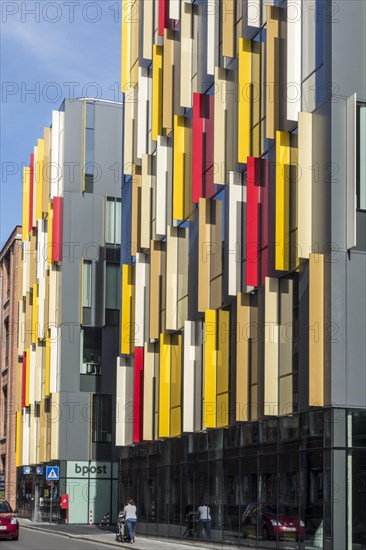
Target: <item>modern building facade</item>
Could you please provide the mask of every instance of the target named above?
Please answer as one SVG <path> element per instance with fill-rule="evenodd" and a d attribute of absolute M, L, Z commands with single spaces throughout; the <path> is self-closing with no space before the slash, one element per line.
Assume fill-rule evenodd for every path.
<path fill-rule="evenodd" d="M 21 407 L 17 413 L 17 434 L 16 457 L 18 469 L 18 511 L 36 520 L 55 519 L 59 516 L 60 496 L 67 494 L 69 502 L 67 518 L 70 523 L 99 522 L 107 512 L 115 514 L 117 505 L 116 480 L 118 476 L 114 438 L 115 363 L 118 352 L 118 331 L 120 303 L 120 216 L 122 108 L 120 104 L 96 100 L 65 100 L 59 111 L 53 111 L 51 128 L 47 128 L 31 154 L 29 166 L 24 169 L 22 282 L 19 297 L 19 354 L 21 358 L 19 396 Z M 60 479 L 53 482 L 46 479 L 47 466 L 59 466 Z"/>
<path fill-rule="evenodd" d="M 366 3 L 355 0 L 345 2 L 286 0 L 165 1 L 145 2 L 122 0 L 122 63 L 121 88 L 124 95 L 124 124 L 122 200 L 122 301 L 120 355 L 117 364 L 117 411 L 116 442 L 120 447 L 120 500 L 133 496 L 138 503 L 140 532 L 187 537 L 200 535 L 195 513 L 202 503 L 211 507 L 213 541 L 272 548 L 326 548 L 337 550 L 366 547 L 366 346 L 366 68 L 365 47 Z"/>
<path fill-rule="evenodd" d="M 0 382 L 0 499 L 6 499 L 14 508 L 16 503 L 16 467 L 15 463 L 16 429 L 15 423 L 17 406 L 16 397 L 16 387 L 19 382 L 18 345 L 18 303 L 19 271 L 22 248 L 21 244 L 22 228 L 17 225 L 0 251 Z"/>

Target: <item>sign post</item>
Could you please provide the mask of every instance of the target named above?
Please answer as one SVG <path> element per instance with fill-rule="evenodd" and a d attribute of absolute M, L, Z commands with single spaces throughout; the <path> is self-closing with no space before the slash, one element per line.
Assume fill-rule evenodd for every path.
<path fill-rule="evenodd" d="M 53 495 L 54 481 L 58 481 L 59 479 L 59 466 L 47 466 L 46 469 L 46 480 L 51 482 L 50 499 L 50 523 L 52 523 L 52 515 Z"/>

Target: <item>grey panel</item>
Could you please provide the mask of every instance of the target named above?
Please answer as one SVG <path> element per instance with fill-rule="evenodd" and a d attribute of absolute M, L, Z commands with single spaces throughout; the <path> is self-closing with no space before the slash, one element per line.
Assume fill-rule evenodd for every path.
<path fill-rule="evenodd" d="M 366 254 L 356 253 L 351 253 L 350 260 L 347 261 L 347 371 L 347 376 L 348 380 L 347 387 L 348 391 L 347 400 L 347 405 L 366 407 L 366 401 L 366 333 Z"/>
<path fill-rule="evenodd" d="M 83 106 L 83 102 L 66 100 L 65 103 L 65 127 L 64 134 L 65 138 L 64 145 L 64 191 L 77 191 L 81 192 L 82 186 L 82 150 Z"/>
<path fill-rule="evenodd" d="M 59 460 L 87 460 L 89 457 L 89 444 L 90 424 L 88 419 L 90 418 L 89 394 L 77 392 L 62 392 L 60 395 L 60 404 L 62 413 L 62 417 L 60 425 L 60 435 Z"/>
<path fill-rule="evenodd" d="M 107 195 L 111 196 L 120 197 L 121 189 L 122 166 L 121 164 L 122 142 L 122 111 L 121 107 L 106 104 L 96 104 L 95 115 L 94 161 L 98 167 L 100 178 L 94 178 L 94 195 L 99 195 L 103 196 Z"/>
<path fill-rule="evenodd" d="M 332 371 L 331 380 L 332 391 L 331 396 L 331 403 L 340 405 L 345 403 L 347 391 L 346 385 L 347 381 L 346 370 L 346 352 L 347 330 L 346 303 L 347 299 L 346 292 L 346 252 L 337 252 L 332 256 L 331 275 L 331 279 L 332 323 L 335 328 L 336 333 L 331 344 Z"/>
<path fill-rule="evenodd" d="M 333 451 L 332 456 L 333 475 L 332 484 L 333 490 L 332 494 L 333 500 L 332 531 L 333 546 L 332 547 L 334 550 L 347 549 L 346 538 L 346 525 L 345 518 L 347 517 L 346 510 L 347 497 L 346 478 L 346 451 Z"/>

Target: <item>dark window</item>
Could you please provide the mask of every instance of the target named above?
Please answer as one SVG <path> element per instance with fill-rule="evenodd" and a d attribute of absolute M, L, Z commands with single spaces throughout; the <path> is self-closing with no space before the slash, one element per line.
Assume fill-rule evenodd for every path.
<path fill-rule="evenodd" d="M 107 395 L 93 394 L 93 413 L 92 417 L 93 421 L 93 443 L 111 443 L 112 439 L 112 395 Z"/>
<path fill-rule="evenodd" d="M 357 208 L 366 211 L 366 104 L 362 105 L 358 105 L 357 110 Z"/>
<path fill-rule="evenodd" d="M 3 416 L 3 435 L 6 436 L 7 426 L 7 415 L 8 417 L 7 411 L 8 397 L 7 386 L 4 386 L 3 391 L 3 412 L 2 410 Z"/>

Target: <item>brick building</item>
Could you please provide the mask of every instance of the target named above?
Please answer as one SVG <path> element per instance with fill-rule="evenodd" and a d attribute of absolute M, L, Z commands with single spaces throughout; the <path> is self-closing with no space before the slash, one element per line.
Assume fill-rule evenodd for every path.
<path fill-rule="evenodd" d="M 15 416 L 13 412 L 16 408 L 16 374 L 18 366 L 17 329 L 18 323 L 18 286 L 21 255 L 21 228 L 17 225 L 0 252 L 0 499 L 4 497 L 14 507 L 16 499 L 16 478 L 15 447 L 16 433 Z"/>

